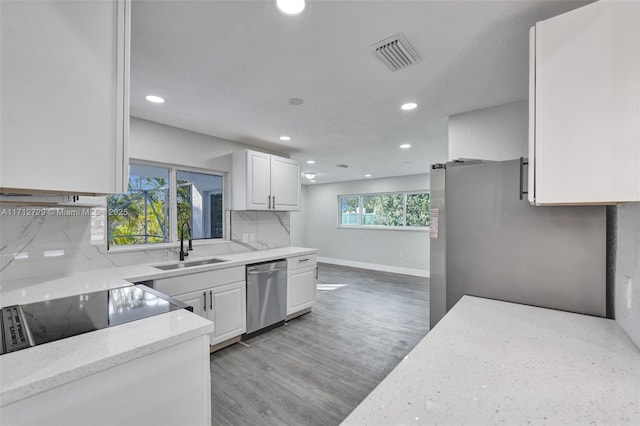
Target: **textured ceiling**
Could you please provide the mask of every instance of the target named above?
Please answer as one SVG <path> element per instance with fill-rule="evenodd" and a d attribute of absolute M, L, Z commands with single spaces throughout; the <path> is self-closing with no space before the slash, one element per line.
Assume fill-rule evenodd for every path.
<path fill-rule="evenodd" d="M 447 116 L 527 98 L 528 83 L 528 30 L 536 22 L 581 6 L 585 2 L 539 1 L 308 1 L 305 11 L 299 16 L 280 15 L 273 1 L 135 1 L 132 7 L 131 112 L 134 116 L 291 155 L 302 163 L 304 170 L 317 172 L 317 183 L 361 179 L 369 172 L 375 178 L 428 172 L 429 164 L 447 159 Z M 392 73 L 368 51 L 369 46 L 402 31 L 424 61 L 414 66 Z M 148 93 L 163 96 L 167 103 L 158 105 L 143 100 Z M 400 111 L 399 105 L 410 100 L 420 104 L 416 111 Z M 305 100 L 301 106 L 291 106 L 287 100 L 293 96 Z M 400 143 L 411 143 L 411 150 L 399 150 Z M 290 142 L 279 141 L 281 134 L 293 137 Z M 304 163 L 310 158 L 317 162 L 311 167 Z M 336 164 L 349 164 L 349 169 L 336 168 Z"/>

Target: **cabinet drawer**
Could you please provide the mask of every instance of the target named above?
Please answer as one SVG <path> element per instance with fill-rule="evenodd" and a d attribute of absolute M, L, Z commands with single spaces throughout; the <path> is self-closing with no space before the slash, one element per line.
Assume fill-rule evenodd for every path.
<path fill-rule="evenodd" d="M 316 254 L 309 254 L 305 255 L 298 256 L 287 258 L 287 265 L 289 271 L 310 266 L 315 266 L 317 262 L 316 258 Z"/>
<path fill-rule="evenodd" d="M 163 293 L 173 296 L 210 288 L 241 281 L 245 281 L 245 266 L 235 267 L 196 273 L 192 273 L 173 277 L 154 280 L 154 288 Z"/>

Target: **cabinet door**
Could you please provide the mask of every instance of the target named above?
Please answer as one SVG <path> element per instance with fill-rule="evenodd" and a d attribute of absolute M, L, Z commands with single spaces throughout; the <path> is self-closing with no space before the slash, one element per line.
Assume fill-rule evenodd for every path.
<path fill-rule="evenodd" d="M 211 345 L 217 344 L 226 340 L 240 335 L 246 332 L 246 285 L 244 281 L 213 288 L 210 291 L 209 306 L 211 318 L 214 322 L 215 326 L 215 331 L 211 338 Z"/>
<path fill-rule="evenodd" d="M 316 285 L 316 278 L 315 276 L 316 270 L 315 266 L 304 268 L 288 271 L 287 293 L 287 315 L 290 315 L 301 310 L 311 307 L 315 303 L 317 290 Z"/>
<path fill-rule="evenodd" d="M 282 210 L 287 211 L 296 210 L 300 210 L 300 169 L 299 165 L 296 161 L 276 156 L 272 156 L 271 161 L 271 194 L 274 199 L 274 210 Z"/>
<path fill-rule="evenodd" d="M 175 300 L 176 299 L 193 307 L 193 313 L 197 315 L 201 316 L 207 319 L 211 320 L 210 315 L 210 309 L 204 304 L 208 302 L 208 292 L 202 291 L 198 291 L 196 292 L 188 293 L 183 295 L 175 296 Z"/>
<path fill-rule="evenodd" d="M 246 151 L 247 171 L 247 186 L 246 190 L 247 200 L 247 210 L 266 210 L 270 208 L 270 198 L 271 193 L 270 184 L 270 176 L 271 172 L 270 155 L 253 151 Z"/>
<path fill-rule="evenodd" d="M 100 1 L 4 1 L 0 2 L 1 75 L 0 188 L 29 192 L 46 191 L 97 194 L 122 192 L 127 183 L 128 163 L 127 142 L 129 114 L 128 101 L 129 1 L 122 0 Z"/>
<path fill-rule="evenodd" d="M 531 136 L 535 142 L 534 156 L 535 204 L 609 203 L 640 200 L 640 67 L 640 1 L 600 1 L 535 24 L 535 71 L 532 76 L 535 87 L 532 106 L 535 112 L 535 128 Z"/>

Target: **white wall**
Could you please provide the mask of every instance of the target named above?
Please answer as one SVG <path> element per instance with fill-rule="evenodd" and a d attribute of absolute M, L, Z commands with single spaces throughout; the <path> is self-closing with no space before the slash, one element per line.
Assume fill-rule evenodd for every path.
<path fill-rule="evenodd" d="M 449 117 L 449 160 L 465 158 L 492 160 L 509 160 L 528 156 L 528 101 L 525 100 L 489 108 L 467 112 Z"/>
<path fill-rule="evenodd" d="M 129 155 L 130 159 L 140 159 L 171 164 L 183 165 L 225 172 L 231 171 L 231 154 L 236 151 L 255 148 L 241 143 L 193 132 L 133 117 L 130 119 L 130 132 Z M 274 153 L 278 155 L 289 157 L 281 153 Z"/>
<path fill-rule="evenodd" d="M 338 195 L 385 192 L 424 190 L 429 190 L 429 174 L 417 175 L 306 186 L 306 195 L 301 218 L 292 213 L 291 228 L 291 240 L 299 244 L 318 249 L 320 260 L 360 267 L 426 276 L 428 275 L 429 255 L 429 241 L 428 232 L 421 231 L 355 229 L 337 228 Z"/>
<path fill-rule="evenodd" d="M 308 226 L 306 210 L 307 200 L 307 185 L 302 185 L 300 194 L 301 198 L 300 202 L 301 206 L 301 210 L 297 212 L 290 212 L 290 225 L 291 229 L 290 242 L 291 246 L 308 247 L 307 238 L 307 230 Z"/>

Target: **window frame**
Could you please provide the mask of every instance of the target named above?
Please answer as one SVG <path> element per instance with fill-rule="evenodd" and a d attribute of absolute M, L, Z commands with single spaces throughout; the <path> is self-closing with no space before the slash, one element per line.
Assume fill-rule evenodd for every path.
<path fill-rule="evenodd" d="M 107 210 L 106 214 L 107 218 L 105 230 L 105 239 L 107 246 L 107 251 L 111 252 L 162 249 L 179 247 L 180 239 L 177 223 L 177 192 L 176 188 L 178 171 L 198 173 L 222 177 L 222 215 L 223 227 L 222 238 L 198 239 L 191 240 L 194 246 L 207 245 L 211 245 L 229 242 L 228 221 L 228 216 L 226 212 L 228 204 L 229 189 L 228 184 L 228 173 L 214 170 L 177 164 L 157 162 L 131 158 L 129 164 L 148 166 L 163 167 L 169 169 L 169 195 L 168 199 L 169 205 L 170 223 L 168 235 L 170 242 L 122 245 L 111 245 L 109 242 L 109 215 Z"/>
<path fill-rule="evenodd" d="M 430 204 L 430 192 L 427 190 L 411 190 L 409 191 L 395 191 L 368 193 L 350 194 L 339 194 L 337 197 L 337 208 L 338 212 L 337 219 L 337 228 L 344 229 L 356 229 L 379 230 L 408 231 L 429 232 L 429 226 L 424 227 L 416 226 L 407 226 L 407 196 L 415 194 L 428 194 Z M 364 206 L 363 199 L 367 196 L 376 196 L 380 195 L 403 195 L 403 226 L 373 225 L 364 225 L 362 216 L 364 211 Z M 359 204 L 357 211 L 357 224 L 342 224 L 342 198 L 358 198 Z"/>

